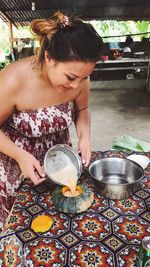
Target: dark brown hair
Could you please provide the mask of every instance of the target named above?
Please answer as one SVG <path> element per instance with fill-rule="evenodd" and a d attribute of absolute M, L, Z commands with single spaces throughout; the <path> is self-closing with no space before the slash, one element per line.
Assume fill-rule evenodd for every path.
<path fill-rule="evenodd" d="M 40 64 L 42 65 L 45 59 L 45 51 L 47 51 L 49 56 L 55 59 L 55 60 L 64 62 L 67 61 L 73 61 L 73 60 L 89 62 L 95 62 L 99 60 L 100 54 L 103 48 L 103 43 L 102 39 L 91 24 L 84 22 L 80 19 L 73 16 L 67 16 L 60 12 L 56 12 L 53 16 L 48 19 L 38 19 L 34 20 L 31 24 L 31 29 L 34 34 L 40 39 L 40 48 L 38 58 Z"/>

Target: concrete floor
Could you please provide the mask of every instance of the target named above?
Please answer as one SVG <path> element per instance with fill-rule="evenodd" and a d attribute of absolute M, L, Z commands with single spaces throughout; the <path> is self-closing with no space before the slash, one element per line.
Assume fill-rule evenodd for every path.
<path fill-rule="evenodd" d="M 92 89 L 90 99 L 91 125 L 91 140 L 92 150 L 99 150 L 104 151 L 110 149 L 112 145 L 113 140 L 126 134 L 132 136 L 132 137 L 141 139 L 145 141 L 150 142 L 150 94 L 144 89 Z M 71 136 L 74 148 L 77 149 L 77 139 L 74 127 L 73 125 L 71 128 Z"/>

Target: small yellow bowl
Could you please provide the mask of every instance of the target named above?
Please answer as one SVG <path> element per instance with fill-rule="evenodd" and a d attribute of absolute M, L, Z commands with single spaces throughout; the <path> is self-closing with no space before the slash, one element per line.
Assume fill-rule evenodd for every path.
<path fill-rule="evenodd" d="M 40 215 L 38 216 L 34 219 L 33 220 L 31 225 L 31 229 L 35 231 L 36 232 L 43 232 L 41 233 L 48 231 L 51 227 L 52 226 L 54 221 L 53 220 L 50 216 L 46 215 Z"/>

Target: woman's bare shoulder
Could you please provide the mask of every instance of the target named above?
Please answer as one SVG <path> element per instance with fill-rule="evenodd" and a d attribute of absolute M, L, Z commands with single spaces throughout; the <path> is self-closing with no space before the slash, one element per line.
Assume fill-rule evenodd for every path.
<path fill-rule="evenodd" d="M 88 107 L 89 98 L 90 88 L 90 80 L 89 78 L 85 80 L 84 79 L 80 87 L 80 90 L 78 94 L 74 100 L 75 105 L 77 110 L 81 110 Z"/>
<path fill-rule="evenodd" d="M 27 58 L 20 60 L 16 61 L 8 65 L 1 71 L 0 72 L 0 87 L 5 89 L 6 90 L 14 90 L 21 87 L 20 86 L 26 81 L 29 74 L 29 67 L 31 64 L 32 58 L 30 57 L 31 58 Z"/>
<path fill-rule="evenodd" d="M 4 77 L 8 75 L 12 76 L 10 77 L 14 76 L 14 77 L 18 75 L 19 74 L 23 76 L 24 76 L 27 74 L 23 72 L 29 69 L 29 66 L 32 66 L 32 62 L 34 61 L 33 57 L 29 57 L 27 58 L 26 58 L 13 62 L 5 67 L 0 73 L 0 77 Z"/>

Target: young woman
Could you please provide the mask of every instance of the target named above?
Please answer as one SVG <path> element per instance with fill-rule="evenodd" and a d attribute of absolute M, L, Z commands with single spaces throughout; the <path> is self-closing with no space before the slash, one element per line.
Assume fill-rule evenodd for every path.
<path fill-rule="evenodd" d="M 30 178 L 35 185 L 45 180 L 42 168 L 44 156 L 47 150 L 52 146 L 59 143 L 71 145 L 68 128 L 74 120 L 79 141 L 78 144 L 83 163 L 88 166 L 91 154 L 90 143 L 90 119 L 88 109 L 89 87 L 89 77 L 93 70 L 96 62 L 99 58 L 103 45 L 102 40 L 92 26 L 74 17 L 68 17 L 58 11 L 49 19 L 42 19 L 34 20 L 31 24 L 31 29 L 40 39 L 40 47 L 38 55 L 23 59 L 11 64 L 0 72 L 0 177 L 0 220 L 1 224 L 5 221 L 13 202 L 18 187 L 24 177 Z"/>

